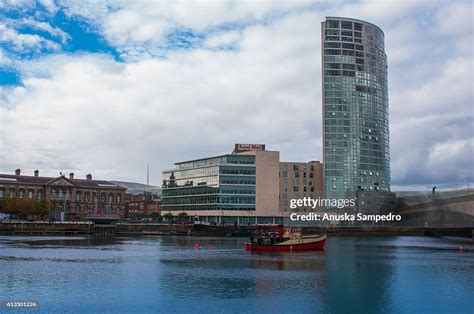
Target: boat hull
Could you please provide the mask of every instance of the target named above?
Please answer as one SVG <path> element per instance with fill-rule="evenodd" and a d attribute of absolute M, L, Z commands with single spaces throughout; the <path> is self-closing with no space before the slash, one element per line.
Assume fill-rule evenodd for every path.
<path fill-rule="evenodd" d="M 282 243 L 271 245 L 261 245 L 254 243 L 249 242 L 245 243 L 245 247 L 246 251 L 299 251 L 324 250 L 326 238 L 326 236 L 322 236 L 313 239 L 307 238 L 296 240 L 292 240 L 286 241 Z"/>

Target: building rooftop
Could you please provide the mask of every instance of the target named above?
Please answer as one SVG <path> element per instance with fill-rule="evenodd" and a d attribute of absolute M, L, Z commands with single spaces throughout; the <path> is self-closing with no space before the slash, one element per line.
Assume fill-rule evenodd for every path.
<path fill-rule="evenodd" d="M 383 30 L 378 26 L 370 22 L 358 19 L 346 17 L 328 16 L 326 16 L 326 20 L 344 20 L 356 22 L 367 24 L 368 24 L 377 28 L 378 29 L 384 34 Z"/>
<path fill-rule="evenodd" d="M 0 174 L 0 184 L 3 183 L 31 184 L 34 185 L 44 185 L 59 179 L 65 180 L 78 187 L 99 188 L 121 189 L 125 190 L 125 188 L 113 183 L 113 182 L 102 180 L 82 179 L 68 178 L 64 176 L 56 177 L 33 176 L 19 175 L 4 174 Z"/>

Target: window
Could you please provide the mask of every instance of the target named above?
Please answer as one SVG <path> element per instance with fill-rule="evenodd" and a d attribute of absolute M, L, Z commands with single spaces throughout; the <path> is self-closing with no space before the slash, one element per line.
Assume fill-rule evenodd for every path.
<path fill-rule="evenodd" d="M 18 195 L 19 198 L 24 198 L 24 190 L 19 190 Z"/>
<path fill-rule="evenodd" d="M 82 192 L 78 191 L 76 193 L 76 201 L 81 201 L 81 193 Z"/>
<path fill-rule="evenodd" d="M 109 195 L 109 203 L 113 203 L 114 201 L 114 195 L 115 194 L 111 193 Z"/>
<path fill-rule="evenodd" d="M 329 20 L 330 21 L 326 21 L 326 28 L 339 28 L 339 21 Z"/>
<path fill-rule="evenodd" d="M 326 29 L 326 35 L 339 35 L 339 30 L 328 29 L 327 31 Z"/>
<path fill-rule="evenodd" d="M 353 35 L 352 31 L 342 30 L 341 33 L 342 36 L 351 36 Z"/>
<path fill-rule="evenodd" d="M 5 191 L 3 190 L 5 189 L 0 189 L 0 198 L 4 198 Z"/>
<path fill-rule="evenodd" d="M 104 203 L 106 202 L 106 193 L 102 193 L 101 196 L 101 202 Z"/>
<path fill-rule="evenodd" d="M 299 190 L 298 186 L 293 186 L 293 192 L 298 192 Z"/>
<path fill-rule="evenodd" d="M 325 42 L 324 45 L 325 48 L 341 48 L 341 43 Z"/>
<path fill-rule="evenodd" d="M 43 198 L 43 190 L 38 190 L 36 194 L 36 196 L 38 200 L 42 200 Z"/>
<path fill-rule="evenodd" d="M 85 192 L 85 196 L 84 200 L 85 202 L 89 202 L 90 200 L 90 193 L 89 192 Z"/>
<path fill-rule="evenodd" d="M 341 64 L 337 63 L 325 63 L 325 68 L 332 69 L 339 69 L 341 68 Z"/>
<path fill-rule="evenodd" d="M 352 22 L 344 21 L 342 21 L 341 24 L 341 28 L 346 29 L 352 29 Z"/>
<path fill-rule="evenodd" d="M 33 199 L 33 190 L 28 190 L 28 197 L 29 199 Z"/>
<path fill-rule="evenodd" d="M 121 194 L 117 194 L 117 203 L 121 203 Z"/>

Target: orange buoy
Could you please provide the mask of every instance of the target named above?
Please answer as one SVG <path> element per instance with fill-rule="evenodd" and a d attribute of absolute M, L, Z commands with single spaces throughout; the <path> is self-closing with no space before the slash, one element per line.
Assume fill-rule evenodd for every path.
<path fill-rule="evenodd" d="M 459 247 L 459 252 L 463 253 L 464 251 L 464 247 L 460 246 L 462 247 Z"/>
<path fill-rule="evenodd" d="M 197 243 L 194 244 L 194 249 L 197 250 L 199 249 L 199 244 Z"/>

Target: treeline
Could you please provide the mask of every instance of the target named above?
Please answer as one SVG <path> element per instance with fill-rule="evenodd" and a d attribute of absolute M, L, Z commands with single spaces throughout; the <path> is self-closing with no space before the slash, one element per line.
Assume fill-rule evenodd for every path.
<path fill-rule="evenodd" d="M 51 208 L 51 203 L 46 200 L 23 199 L 9 198 L 3 198 L 0 204 L 0 212 L 7 213 L 11 215 L 26 219 L 30 216 L 33 216 L 40 219 L 44 219 L 50 214 Z"/>

